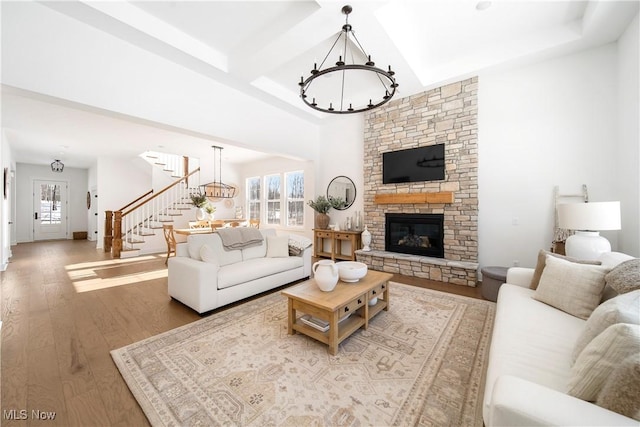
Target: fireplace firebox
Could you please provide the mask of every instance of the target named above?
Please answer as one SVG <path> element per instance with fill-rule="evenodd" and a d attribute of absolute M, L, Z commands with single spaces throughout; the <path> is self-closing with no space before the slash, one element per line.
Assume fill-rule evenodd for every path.
<path fill-rule="evenodd" d="M 385 250 L 387 251 L 441 258 L 444 258 L 444 246 L 443 242 L 444 234 L 444 214 L 394 214 L 386 213 L 385 218 Z"/>

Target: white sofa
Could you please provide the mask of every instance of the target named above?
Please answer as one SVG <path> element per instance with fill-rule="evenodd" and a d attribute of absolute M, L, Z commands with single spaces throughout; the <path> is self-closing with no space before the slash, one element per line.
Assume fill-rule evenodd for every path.
<path fill-rule="evenodd" d="M 185 243 L 177 244 L 176 255 L 168 260 L 168 291 L 170 296 L 195 310 L 200 314 L 257 294 L 311 276 L 311 246 L 304 248 L 299 255 L 288 256 L 288 246 L 286 254 L 282 251 L 282 241 L 301 242 L 300 237 L 294 235 L 288 236 L 277 236 L 274 229 L 260 229 L 264 239 L 261 244 L 243 249 L 228 250 L 224 248 L 220 236 L 216 233 L 190 235 Z M 278 253 L 273 252 L 277 243 L 280 248 Z"/>
<path fill-rule="evenodd" d="M 640 426 L 639 422 L 586 401 L 571 396 L 566 393 L 571 373 L 572 354 L 576 341 L 583 329 L 586 321 L 531 298 L 536 291 L 528 289 L 535 269 L 523 268 L 509 268 L 505 285 L 500 286 L 485 386 L 483 410 L 483 419 L 486 426 L 598 425 L 617 426 L 629 425 Z M 632 257 L 618 253 L 610 253 L 602 261 L 603 265 L 612 267 Z"/>

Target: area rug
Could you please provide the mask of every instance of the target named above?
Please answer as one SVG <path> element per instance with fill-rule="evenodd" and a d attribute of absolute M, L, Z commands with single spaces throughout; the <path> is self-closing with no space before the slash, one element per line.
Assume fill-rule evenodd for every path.
<path fill-rule="evenodd" d="M 495 310 L 494 303 L 391 282 L 390 287 L 390 310 L 381 312 L 370 322 L 367 330 L 361 329 L 340 344 L 338 355 L 331 356 L 326 345 L 300 334 L 287 335 L 287 300 L 277 292 L 218 313 L 184 326 L 113 351 L 112 356 L 124 379 L 152 425 L 162 426 L 204 425 L 259 426 L 270 425 L 307 426 L 482 425 L 482 399 L 487 358 Z"/>

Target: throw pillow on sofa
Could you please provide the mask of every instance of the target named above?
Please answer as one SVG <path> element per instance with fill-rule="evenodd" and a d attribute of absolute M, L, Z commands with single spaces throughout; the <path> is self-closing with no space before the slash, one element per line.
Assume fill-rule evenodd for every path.
<path fill-rule="evenodd" d="M 610 410 L 640 421 L 640 354 L 635 354 L 625 359 L 618 367 L 617 366 L 607 379 L 603 387 L 596 400 L 596 404 Z"/>
<path fill-rule="evenodd" d="M 572 356 L 573 364 L 585 347 L 597 336 L 610 326 L 617 323 L 640 324 L 640 289 L 629 293 L 620 295 L 604 302 L 595 309 L 587 320 L 583 330 L 576 342 Z"/>
<path fill-rule="evenodd" d="M 572 368 L 568 386 L 568 394 L 587 401 L 595 401 L 607 380 L 617 366 L 630 356 L 640 353 L 640 325 L 618 323 L 609 327 L 590 342 L 581 353 Z"/>
<path fill-rule="evenodd" d="M 620 294 L 622 294 L 640 289 L 640 259 L 634 259 L 626 261 L 619 264 L 611 270 L 611 272 L 606 275 L 605 280 L 607 284 Z"/>
<path fill-rule="evenodd" d="M 289 248 L 288 244 L 289 240 L 288 236 L 267 236 L 267 251 L 266 256 L 267 258 L 284 257 L 289 257 Z"/>
<path fill-rule="evenodd" d="M 573 262 L 584 264 L 601 265 L 601 261 L 587 260 L 581 260 L 563 255 L 543 250 L 540 250 L 537 258 L 537 262 L 532 279 L 530 285 L 530 289 L 536 290 L 539 284 L 540 279 L 543 271 L 546 264 L 546 259 L 547 255 Z"/>
<path fill-rule="evenodd" d="M 581 264 L 575 263 L 547 255 L 546 262 L 538 287 L 535 292 L 534 299 L 545 303 L 582 319 L 587 319 L 600 302 L 605 283 L 604 278 L 609 269 L 601 266 Z"/>
<path fill-rule="evenodd" d="M 293 234 L 289 236 L 288 244 L 289 248 L 289 255 L 295 256 L 299 256 L 306 248 L 312 246 L 312 240 L 306 237 L 298 235 Z"/>

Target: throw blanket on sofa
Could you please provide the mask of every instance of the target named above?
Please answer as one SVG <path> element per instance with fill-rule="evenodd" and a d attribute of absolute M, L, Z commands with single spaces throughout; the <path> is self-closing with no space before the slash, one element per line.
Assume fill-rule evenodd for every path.
<path fill-rule="evenodd" d="M 218 229 L 217 232 L 222 242 L 223 247 L 228 250 L 243 249 L 261 244 L 263 240 L 263 236 L 258 229 L 251 227 L 238 227 L 236 228 L 228 228 Z"/>

